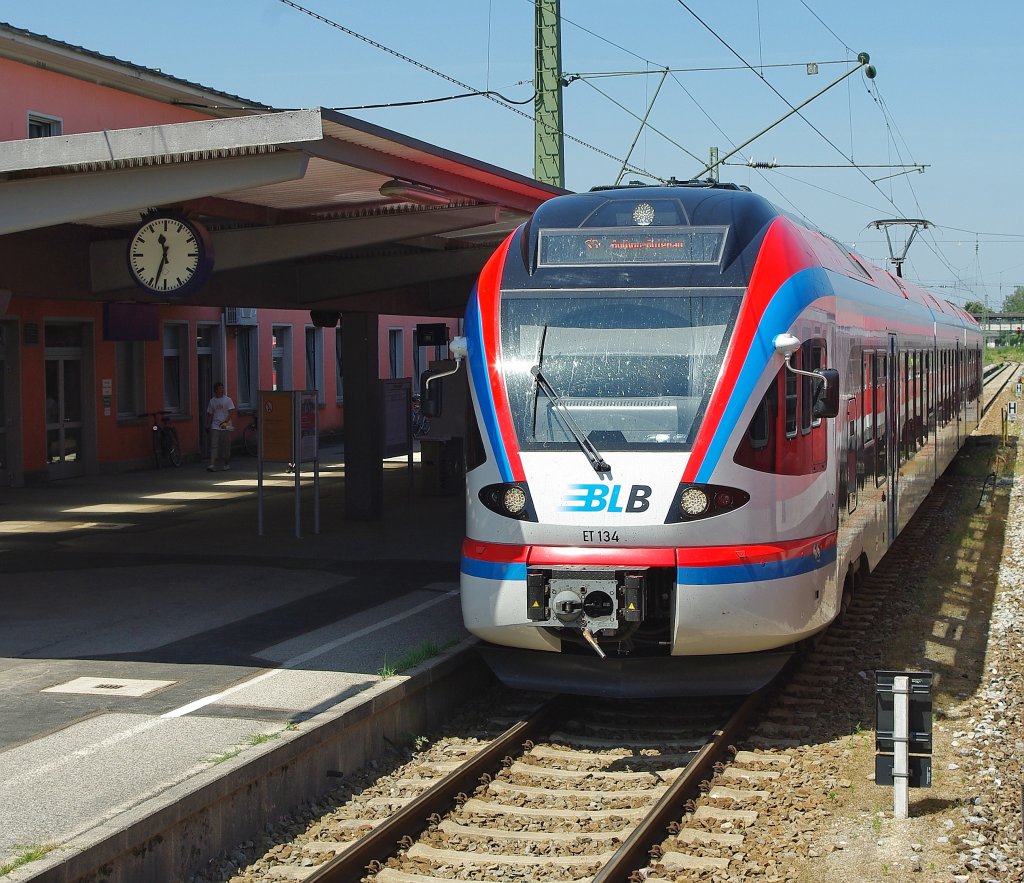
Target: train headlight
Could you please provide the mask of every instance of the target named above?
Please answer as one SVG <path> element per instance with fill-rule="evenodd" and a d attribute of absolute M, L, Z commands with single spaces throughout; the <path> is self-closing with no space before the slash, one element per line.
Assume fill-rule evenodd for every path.
<path fill-rule="evenodd" d="M 512 515 L 517 515 L 524 511 L 526 507 L 527 501 L 526 493 L 518 486 L 513 485 L 507 488 L 503 495 L 502 502 L 507 512 Z"/>
<path fill-rule="evenodd" d="M 523 483 L 502 483 L 484 486 L 479 492 L 478 497 L 485 507 L 499 515 L 517 520 L 536 521 L 536 517 L 527 485 Z"/>
<path fill-rule="evenodd" d="M 679 498 L 679 504 L 683 515 L 691 518 L 700 516 L 706 512 L 709 506 L 709 500 L 707 494 L 697 487 L 688 487 L 683 490 Z"/>
<path fill-rule="evenodd" d="M 673 504 L 665 520 L 666 524 L 693 521 L 726 513 L 742 506 L 749 501 L 749 494 L 739 489 L 712 485 L 681 484 L 676 493 Z"/>

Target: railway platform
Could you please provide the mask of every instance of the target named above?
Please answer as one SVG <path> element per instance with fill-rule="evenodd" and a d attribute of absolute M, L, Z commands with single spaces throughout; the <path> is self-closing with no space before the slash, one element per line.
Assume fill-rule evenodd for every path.
<path fill-rule="evenodd" d="M 72 479 L 39 487 L 0 490 L 0 871 L 40 848 L 56 847 L 48 857 L 13 871 L 11 879 L 31 879 L 34 870 L 137 821 L 195 784 L 241 768 L 247 752 L 257 755 L 264 743 L 309 728 L 402 680 L 387 677 L 411 658 L 465 642 L 458 601 L 458 565 L 464 514 L 463 497 L 421 496 L 411 482 L 405 460 L 385 463 L 385 518 L 379 522 L 347 522 L 343 517 L 344 451 L 340 447 L 321 452 L 320 533 L 314 535 L 311 479 L 303 482 L 301 538 L 295 535 L 294 477 L 276 466 L 265 474 L 264 533 L 257 535 L 256 460 L 236 457 L 229 471 L 210 474 L 201 462 L 169 469 Z"/>

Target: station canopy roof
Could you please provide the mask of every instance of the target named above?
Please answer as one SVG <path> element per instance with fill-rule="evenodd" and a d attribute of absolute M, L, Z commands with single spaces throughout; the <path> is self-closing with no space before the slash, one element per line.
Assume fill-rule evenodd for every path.
<path fill-rule="evenodd" d="M 566 191 L 325 108 L 242 114 L 198 121 L 0 143 L 0 286 L 16 296 L 146 302 L 150 298 L 133 285 L 127 271 L 127 240 L 144 213 L 155 208 L 184 212 L 209 229 L 216 259 L 211 280 L 185 302 L 195 304 L 449 315 L 460 315 L 478 271 L 499 242 L 545 200 Z"/>

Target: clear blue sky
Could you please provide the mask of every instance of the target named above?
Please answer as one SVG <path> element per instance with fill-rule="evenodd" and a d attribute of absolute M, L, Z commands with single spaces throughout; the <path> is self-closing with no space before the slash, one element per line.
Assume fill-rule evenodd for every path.
<path fill-rule="evenodd" d="M 841 164 L 846 168 L 788 168 L 759 172 L 740 165 L 723 170 L 723 178 L 745 184 L 883 264 L 888 254 L 883 235 L 867 227 L 872 220 L 897 216 L 926 218 L 937 225 L 913 244 L 904 273 L 959 303 L 976 298 L 998 308 L 1013 286 L 1024 284 L 1024 180 L 1019 159 L 1024 137 L 1024 68 L 1019 61 L 1024 9 L 1020 0 L 986 0 L 970 4 L 945 0 L 728 0 L 619 0 L 562 0 L 562 70 L 568 74 L 736 66 L 748 61 L 794 106 L 849 69 L 839 64 L 867 51 L 879 74 L 872 85 L 858 72 L 809 105 L 804 114 L 821 134 L 795 115 L 735 157 L 791 164 Z M 276 107 L 337 107 L 414 101 L 458 94 L 464 89 L 275 0 L 176 0 L 162 4 L 123 0 L 0 0 L 0 21 Z M 304 7 L 476 89 L 493 89 L 518 102 L 533 96 L 533 5 L 531 0 L 408 0 L 303 0 Z M 652 126 L 638 139 L 631 162 L 658 177 L 693 177 L 711 145 L 726 153 L 786 113 L 789 108 L 755 72 L 742 70 L 674 72 L 666 79 L 649 118 Z M 642 76 L 584 77 L 564 90 L 565 132 L 584 143 L 566 140 L 566 185 L 575 191 L 615 181 L 661 73 Z M 533 174 L 533 122 L 480 96 L 410 107 L 351 110 L 347 113 L 523 174 Z M 899 169 L 851 169 L 849 157 L 862 164 L 921 163 L 928 170 L 870 183 Z M 807 75 L 807 62 L 819 62 L 818 76 Z"/>

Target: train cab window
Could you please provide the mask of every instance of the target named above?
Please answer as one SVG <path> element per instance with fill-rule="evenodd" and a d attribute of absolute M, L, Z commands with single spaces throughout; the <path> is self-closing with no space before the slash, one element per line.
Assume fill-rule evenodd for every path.
<path fill-rule="evenodd" d="M 771 425 L 774 415 L 774 403 L 776 384 L 773 383 L 768 391 L 759 403 L 751 419 L 747 434 L 751 448 L 756 451 L 767 447 L 771 436 Z"/>
<path fill-rule="evenodd" d="M 690 449 L 699 429 L 739 312 L 740 296 L 735 288 L 679 290 L 546 291 L 542 294 L 506 292 L 501 301 L 501 371 L 505 381 L 512 424 L 522 451 L 580 449 L 573 435 L 580 432 L 602 451 Z"/>

